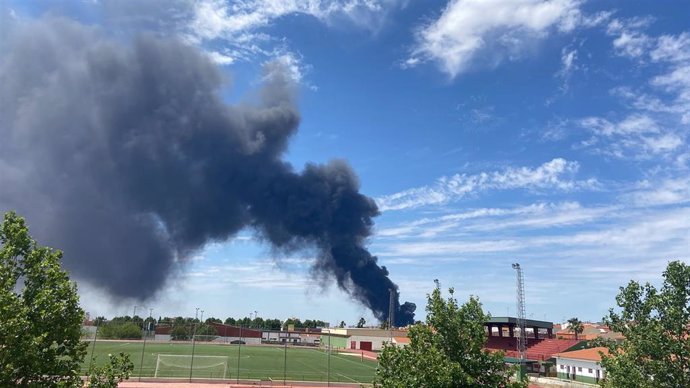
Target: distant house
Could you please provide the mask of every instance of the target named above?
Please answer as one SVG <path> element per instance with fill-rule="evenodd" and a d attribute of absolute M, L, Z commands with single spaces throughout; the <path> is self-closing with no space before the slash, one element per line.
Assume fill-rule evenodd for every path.
<path fill-rule="evenodd" d="M 555 354 L 557 376 L 562 379 L 573 380 L 586 383 L 597 384 L 601 380 L 605 378 L 605 369 L 600 365 L 602 353 L 608 355 L 608 349 L 604 347 L 597 347 L 595 348 L 585 349 L 559 353 Z"/>
<path fill-rule="evenodd" d="M 623 338 L 621 333 L 612 332 L 608 326 L 592 323 L 583 323 L 583 332 L 578 334 L 577 337 L 580 340 L 592 340 L 601 337 L 619 340 Z M 556 332 L 556 337 L 560 339 L 575 339 L 575 333 L 566 326 L 564 328 Z"/>

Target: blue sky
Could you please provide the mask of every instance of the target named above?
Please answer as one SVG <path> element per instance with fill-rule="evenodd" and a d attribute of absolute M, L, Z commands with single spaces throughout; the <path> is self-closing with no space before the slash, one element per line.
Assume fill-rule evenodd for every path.
<path fill-rule="evenodd" d="M 449 1 L 344 0 L 281 1 L 277 0 L 104 2 L 32 2 L 5 0 L 6 13 L 19 21 L 54 14 L 98 26 L 121 40 L 144 31 L 180 39 L 206 52 L 228 76 L 224 97 L 231 103 L 248 97 L 261 82 L 261 66 L 272 59 L 285 63 L 300 86 L 299 99 L 302 122 L 285 158 L 299 170 L 307 163 L 345 158 L 359 175 L 362 191 L 376 200 L 381 211 L 369 247 L 400 287 L 402 299 L 418 303 L 417 319 L 423 319 L 426 296 L 438 278 L 443 287 L 455 287 L 459 300 L 476 294 L 493 315 L 515 314 L 515 274 L 510 264 L 518 260 L 525 270 L 528 317 L 558 321 L 575 316 L 583 320 L 599 320 L 613 304 L 618 288 L 631 280 L 658 282 L 669 259 L 687 260 L 690 240 L 690 150 L 687 145 L 690 114 L 690 4 L 678 1 L 473 0 Z M 213 243 L 188 262 L 187 269 L 154 299 L 143 304 L 157 315 L 193 315 L 198 306 L 210 317 L 247 316 L 257 310 L 261 316 L 285 318 L 293 316 L 354 324 L 361 315 L 371 322 L 373 316 L 336 287 L 311 280 L 309 251 L 279 260 L 247 230 L 231 241 Z M 92 284 L 80 282 L 83 305 L 94 314 L 118 315 L 130 312 L 137 302 L 115 304 Z"/>

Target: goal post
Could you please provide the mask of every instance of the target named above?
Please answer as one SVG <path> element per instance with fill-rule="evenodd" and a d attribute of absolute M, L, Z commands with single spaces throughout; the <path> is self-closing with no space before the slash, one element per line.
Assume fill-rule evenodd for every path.
<path fill-rule="evenodd" d="M 169 377 L 174 378 L 185 377 L 189 376 L 190 370 L 197 377 L 223 379 L 227 378 L 228 360 L 228 356 L 216 356 L 194 355 L 192 364 L 192 355 L 164 354 L 158 354 L 157 356 L 154 377 Z"/>

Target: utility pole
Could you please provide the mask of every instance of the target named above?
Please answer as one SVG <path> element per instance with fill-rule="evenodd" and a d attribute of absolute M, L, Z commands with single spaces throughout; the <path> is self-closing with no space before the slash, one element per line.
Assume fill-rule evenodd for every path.
<path fill-rule="evenodd" d="M 516 295 L 517 321 L 520 331 L 518 338 L 518 348 L 520 363 L 520 367 L 519 376 L 522 377 L 524 370 L 526 346 L 526 342 L 527 340 L 525 330 L 526 325 L 525 320 L 526 311 L 525 304 L 525 300 L 524 279 L 522 269 L 519 263 L 512 264 L 512 268 L 516 270 L 516 285 L 517 291 Z"/>
<path fill-rule="evenodd" d="M 132 320 L 134 320 L 134 318 L 136 315 L 136 311 L 138 306 L 136 305 L 134 305 L 133 312 Z"/>

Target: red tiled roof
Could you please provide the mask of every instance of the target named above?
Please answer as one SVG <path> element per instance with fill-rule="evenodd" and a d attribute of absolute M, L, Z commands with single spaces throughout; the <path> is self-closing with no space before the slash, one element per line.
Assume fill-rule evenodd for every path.
<path fill-rule="evenodd" d="M 596 347 L 594 348 L 577 350 L 575 351 L 565 352 L 554 354 L 554 357 L 582 360 L 601 362 L 601 352 L 605 355 L 609 354 L 608 348 L 602 347 Z"/>

